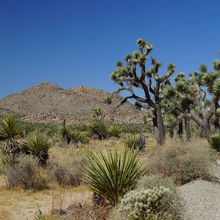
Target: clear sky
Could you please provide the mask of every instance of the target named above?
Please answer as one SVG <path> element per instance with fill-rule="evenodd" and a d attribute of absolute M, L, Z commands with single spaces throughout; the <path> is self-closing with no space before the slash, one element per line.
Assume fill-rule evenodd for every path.
<path fill-rule="evenodd" d="M 217 57 L 217 53 L 220 49 L 220 0 L 107 0 L 0 0 L 0 99 L 12 93 L 16 93 L 43 81 L 54 82 L 65 88 L 71 88 L 77 85 L 85 85 L 109 91 L 113 91 L 116 87 L 109 78 L 109 74 L 115 69 L 115 62 L 123 59 L 126 54 L 136 49 L 136 39 L 140 37 L 145 39 L 154 45 L 153 55 L 165 65 L 173 62 L 177 67 L 177 72 L 184 72 L 189 73 L 197 69 L 200 63 L 205 63 L 210 66 L 213 59 Z"/>

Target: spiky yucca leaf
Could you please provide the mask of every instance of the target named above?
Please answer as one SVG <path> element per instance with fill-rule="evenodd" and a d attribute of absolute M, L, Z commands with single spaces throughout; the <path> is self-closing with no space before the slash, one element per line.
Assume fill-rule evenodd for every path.
<path fill-rule="evenodd" d="M 50 147 L 50 143 L 49 143 L 47 138 L 44 134 L 38 133 L 34 133 L 30 135 L 27 140 L 26 145 L 28 148 L 28 149 L 32 155 L 38 157 L 39 160 L 42 161 L 46 160 L 48 156 L 48 151 Z"/>
<path fill-rule="evenodd" d="M 83 152 L 85 156 L 85 161 L 82 165 L 85 174 L 84 177 L 85 182 L 87 183 L 92 191 L 100 195 L 110 202 L 115 205 L 128 191 L 134 188 L 139 178 L 144 172 L 143 165 L 139 160 L 137 156 L 137 152 L 129 149 L 125 149 L 120 152 L 113 150 L 96 153 L 88 149 Z"/>
<path fill-rule="evenodd" d="M 18 121 L 17 120 L 15 116 L 11 115 L 8 115 L 1 119 L 0 126 L 0 140 L 8 140 L 13 139 L 21 134 L 22 130 L 22 128 Z"/>

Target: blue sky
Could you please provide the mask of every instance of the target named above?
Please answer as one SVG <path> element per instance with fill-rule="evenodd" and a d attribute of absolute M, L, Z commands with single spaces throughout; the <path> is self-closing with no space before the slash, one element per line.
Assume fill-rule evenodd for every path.
<path fill-rule="evenodd" d="M 177 72 L 184 72 L 189 73 L 196 70 L 201 63 L 206 63 L 210 67 L 213 59 L 217 57 L 217 53 L 220 49 L 220 0 L 134 0 L 82 0 L 78 1 L 72 0 L 0 0 L 0 99 L 12 93 L 16 93 L 43 81 L 54 82 L 65 88 L 71 88 L 77 85 L 85 85 L 109 91 L 116 89 L 116 85 L 109 79 L 109 75 L 115 68 L 115 62 L 123 59 L 126 54 L 136 49 L 136 39 L 140 37 L 145 39 L 154 45 L 154 50 L 152 55 L 162 62 L 165 66 L 170 63 L 174 63 L 177 67 Z"/>

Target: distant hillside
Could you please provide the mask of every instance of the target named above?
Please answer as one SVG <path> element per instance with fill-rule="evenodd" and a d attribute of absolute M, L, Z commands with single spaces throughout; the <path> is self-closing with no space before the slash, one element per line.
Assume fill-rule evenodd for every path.
<path fill-rule="evenodd" d="M 18 115 L 24 120 L 30 122 L 60 123 L 64 118 L 69 123 L 75 123 L 88 122 L 92 117 L 91 108 L 100 108 L 104 111 L 105 121 L 124 122 L 141 122 L 143 117 L 143 113 L 135 108 L 135 106 L 129 103 L 125 103 L 121 108 L 116 108 L 122 99 L 119 95 L 84 86 L 79 86 L 69 89 L 63 89 L 56 84 L 52 84 L 47 82 L 43 82 L 20 93 L 10 95 L 5 98 L 0 100 L 0 116 L 6 114 L 10 113 Z M 104 102 L 105 98 L 112 96 L 112 103 L 108 104 Z"/>

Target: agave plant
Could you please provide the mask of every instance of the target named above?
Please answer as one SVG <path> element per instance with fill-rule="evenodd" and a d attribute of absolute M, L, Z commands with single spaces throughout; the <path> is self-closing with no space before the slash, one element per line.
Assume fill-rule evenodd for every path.
<path fill-rule="evenodd" d="M 119 199 L 123 197 L 127 192 L 134 188 L 139 178 L 144 172 L 143 163 L 140 162 L 137 156 L 137 152 L 127 148 L 118 153 L 116 150 L 106 151 L 96 153 L 88 149 L 83 152 L 85 156 L 85 160 L 82 165 L 85 174 L 84 177 L 85 182 L 87 183 L 92 191 L 97 194 L 104 198 L 114 205 L 118 203 Z"/>
<path fill-rule="evenodd" d="M 0 124 L 0 140 L 6 140 L 8 141 L 12 140 L 21 134 L 22 130 L 23 130 L 21 126 L 17 120 L 15 116 L 12 115 L 8 115 L 1 119 Z"/>
<path fill-rule="evenodd" d="M 39 159 L 39 163 L 42 165 L 45 165 L 48 158 L 49 158 L 48 153 L 48 151 L 50 147 L 50 145 L 47 138 L 44 134 L 40 133 L 35 133 L 37 134 L 32 133 L 28 138 L 26 143 L 24 144 L 27 146 L 28 150 L 30 153 L 31 154 Z"/>

